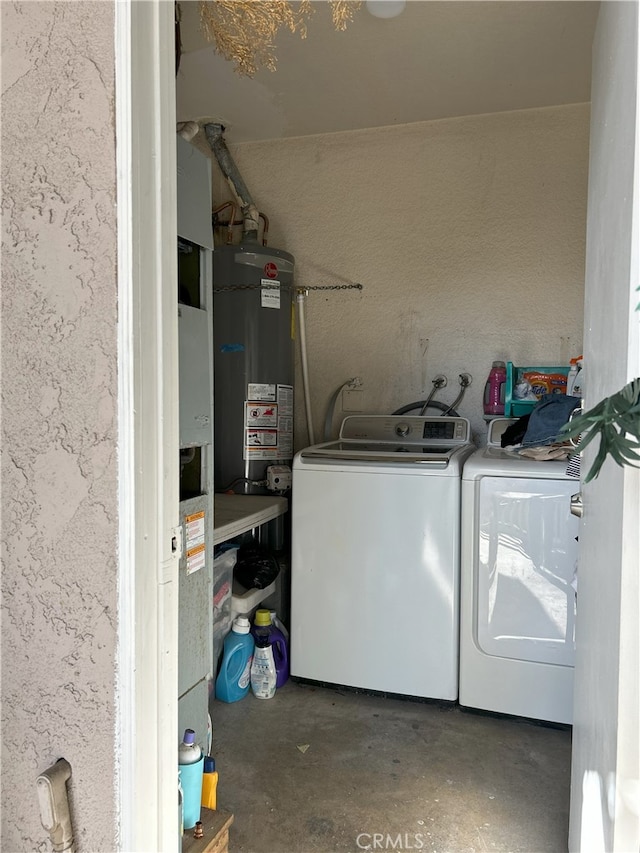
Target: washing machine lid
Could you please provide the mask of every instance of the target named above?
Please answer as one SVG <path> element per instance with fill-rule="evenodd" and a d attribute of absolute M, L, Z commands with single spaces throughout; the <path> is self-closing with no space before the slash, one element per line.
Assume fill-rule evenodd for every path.
<path fill-rule="evenodd" d="M 431 467 L 446 468 L 456 448 L 430 448 L 426 447 L 419 450 L 403 445 L 379 444 L 354 441 L 348 442 L 337 441 L 311 447 L 301 451 L 300 456 L 304 459 L 314 459 L 330 461 L 348 461 L 366 463 L 378 463 L 388 462 L 396 464 L 418 464 Z"/>
<path fill-rule="evenodd" d="M 433 418 L 379 415 L 349 416 L 343 420 L 339 440 L 312 446 L 301 451 L 300 456 L 305 459 L 314 459 L 378 463 L 417 464 L 434 468 L 446 468 L 454 457 L 470 448 L 470 425 L 467 419 L 456 417 L 437 417 Z"/>

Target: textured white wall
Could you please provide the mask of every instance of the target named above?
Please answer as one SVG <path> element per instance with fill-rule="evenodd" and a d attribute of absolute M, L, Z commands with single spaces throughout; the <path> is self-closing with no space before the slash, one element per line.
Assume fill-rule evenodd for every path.
<path fill-rule="evenodd" d="M 583 486 L 584 516 L 580 533 L 579 586 L 576 625 L 576 657 L 570 841 L 571 852 L 600 849 L 620 853 L 640 849 L 640 702 L 638 684 L 640 668 L 639 587 L 640 543 L 640 471 L 634 467 L 619 467 L 607 459 L 597 479 Z M 638 146 L 640 139 L 640 117 L 637 112 L 640 65 L 640 15 L 638 3 L 602 3 L 594 41 L 589 206 L 587 230 L 585 332 L 586 407 L 590 408 L 640 374 L 640 312 L 636 310 L 640 245 L 640 199 L 638 195 Z M 585 449 L 584 471 L 589 471 L 597 450 L 598 440 Z"/>
<path fill-rule="evenodd" d="M 333 390 L 353 375 L 363 378 L 365 412 L 384 413 L 425 396 L 436 373 L 446 373 L 450 385 L 436 397 L 449 403 L 457 396 L 459 373 L 470 372 L 474 381 L 458 411 L 471 420 L 479 442 L 485 439 L 481 400 L 485 379 L 495 357 L 521 364 L 562 364 L 582 350 L 582 329 L 589 106 L 577 105 L 477 116 L 362 131 L 229 146 L 259 209 L 270 217 L 269 244 L 295 254 L 298 286 L 361 282 L 363 292 L 311 293 L 307 301 L 308 345 L 316 437 L 321 436 L 327 404 Z M 307 444 L 299 371 L 296 410 L 297 448 Z M 231 195 L 214 167 L 214 197 L 216 205 Z M 343 412 L 337 408 L 335 430 Z"/>
<path fill-rule="evenodd" d="M 71 805 L 78 850 L 113 851 L 117 846 L 115 794 L 115 666 L 117 603 L 116 332 L 116 259 L 114 97 L 114 6 L 113 2 L 77 3 L 2 3 L 2 184 L 3 188 L 2 351 L 3 474 L 2 679 L 2 819 L 0 848 L 7 851 L 50 850 L 48 837 L 40 822 L 35 783 L 37 775 L 63 755 L 72 765 Z"/>

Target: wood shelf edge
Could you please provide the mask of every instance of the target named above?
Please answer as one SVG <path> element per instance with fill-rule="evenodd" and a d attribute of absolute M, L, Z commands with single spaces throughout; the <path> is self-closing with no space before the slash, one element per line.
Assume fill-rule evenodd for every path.
<path fill-rule="evenodd" d="M 185 830 L 182 841 L 182 853 L 213 853 L 213 851 L 226 851 L 227 847 L 228 831 L 234 819 L 233 814 L 225 810 L 212 810 L 201 808 L 201 819 L 203 826 L 203 837 L 198 839 L 193 836 L 194 828 Z"/>

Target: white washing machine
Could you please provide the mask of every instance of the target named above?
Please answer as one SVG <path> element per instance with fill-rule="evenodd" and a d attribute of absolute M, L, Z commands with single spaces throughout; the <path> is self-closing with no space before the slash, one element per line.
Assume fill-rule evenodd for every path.
<path fill-rule="evenodd" d="M 459 557 L 461 475 L 463 462 L 473 450 L 468 420 L 456 417 L 381 416 L 351 416 L 344 420 L 338 441 L 313 446 L 298 453 L 293 462 L 291 598 L 291 674 L 314 681 L 411 696 L 456 700 L 458 687 Z"/>
<path fill-rule="evenodd" d="M 536 461 L 499 447 L 501 435 L 512 420 L 498 419 L 490 423 L 488 445 L 470 456 L 464 465 L 462 491 L 460 678 L 459 702 L 463 706 L 553 722 L 572 723 L 573 698 L 575 595 L 572 585 L 577 556 L 578 519 L 570 513 L 570 497 L 579 490 L 579 481 L 566 475 L 567 461 Z"/>

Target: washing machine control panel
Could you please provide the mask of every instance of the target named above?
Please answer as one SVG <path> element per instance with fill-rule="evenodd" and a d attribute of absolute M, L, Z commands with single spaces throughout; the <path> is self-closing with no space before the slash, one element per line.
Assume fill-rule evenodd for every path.
<path fill-rule="evenodd" d="M 470 422 L 465 418 L 444 416 L 440 417 L 370 415 L 345 417 L 340 432 L 340 439 L 373 442 L 397 442 L 400 437 L 405 444 L 425 446 L 455 446 L 471 442 Z"/>

